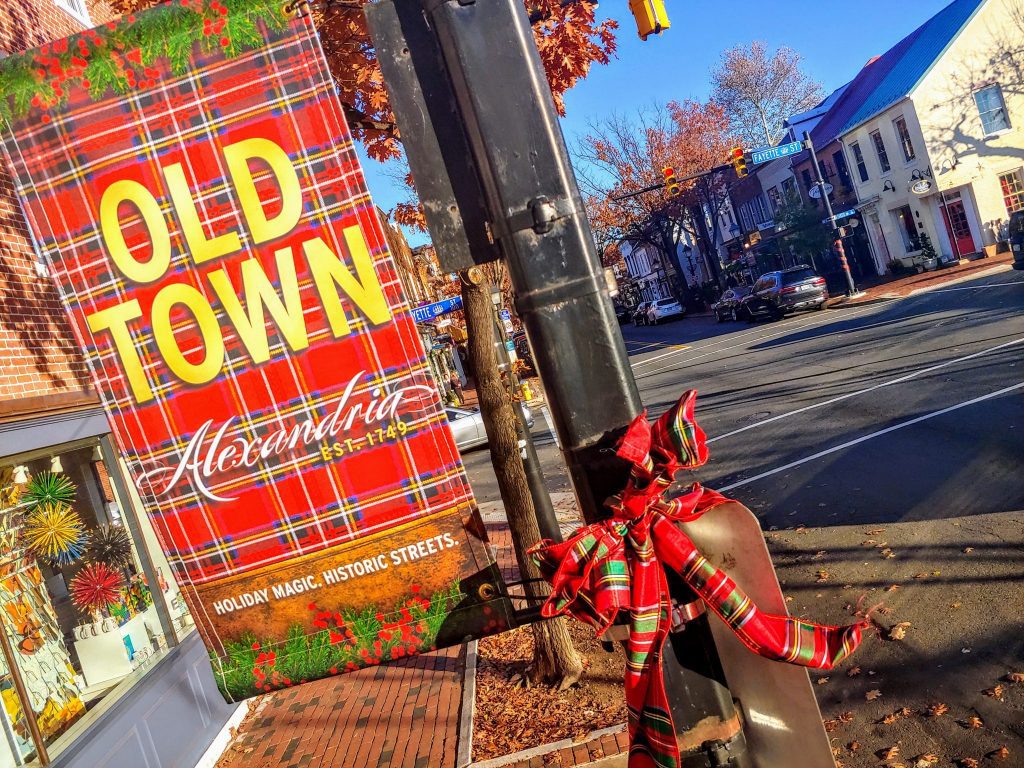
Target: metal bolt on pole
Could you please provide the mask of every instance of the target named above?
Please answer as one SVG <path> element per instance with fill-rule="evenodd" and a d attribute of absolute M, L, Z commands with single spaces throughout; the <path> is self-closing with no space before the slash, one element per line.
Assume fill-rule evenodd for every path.
<path fill-rule="evenodd" d="M 805 131 L 804 140 L 805 147 L 810 151 L 816 180 L 815 184 L 820 191 L 825 207 L 833 240 L 848 287 L 848 296 L 852 297 L 858 294 L 856 286 L 851 273 L 840 234 L 836 225 L 836 219 L 825 186 L 826 182 L 822 177 L 815 149 L 810 134 Z"/>

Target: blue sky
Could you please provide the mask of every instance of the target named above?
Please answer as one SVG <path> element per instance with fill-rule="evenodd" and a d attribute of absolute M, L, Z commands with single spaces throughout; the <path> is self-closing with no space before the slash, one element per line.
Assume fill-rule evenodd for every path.
<path fill-rule="evenodd" d="M 620 22 L 618 55 L 608 66 L 594 66 L 589 76 L 566 95 L 567 115 L 562 124 L 568 143 L 586 132 L 587 123 L 615 110 L 626 113 L 653 103 L 690 98 L 705 99 L 709 92 L 709 73 L 724 49 L 756 39 L 763 40 L 771 47 L 788 46 L 804 56 L 804 70 L 830 90 L 850 80 L 870 57 L 882 53 L 946 5 L 949 0 L 859 0 L 851 5 L 830 0 L 793 0 L 771 3 L 748 0 L 667 0 L 666 7 L 673 27 L 661 35 L 639 41 L 625 0 L 604 0 L 597 13 L 615 18 Z M 378 162 L 363 158 L 370 191 L 376 203 L 388 211 L 405 196 L 400 185 Z M 407 233 L 414 245 L 427 241 L 427 235 Z M 825 8 L 832 10 L 828 17 L 822 12 Z"/>

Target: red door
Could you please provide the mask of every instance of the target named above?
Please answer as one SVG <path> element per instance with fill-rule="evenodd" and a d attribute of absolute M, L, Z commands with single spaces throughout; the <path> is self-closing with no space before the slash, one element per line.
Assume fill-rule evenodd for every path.
<path fill-rule="evenodd" d="M 943 209 L 943 215 L 949 237 L 955 244 L 956 255 L 962 257 L 975 253 L 976 249 L 962 200 L 947 201 Z"/>

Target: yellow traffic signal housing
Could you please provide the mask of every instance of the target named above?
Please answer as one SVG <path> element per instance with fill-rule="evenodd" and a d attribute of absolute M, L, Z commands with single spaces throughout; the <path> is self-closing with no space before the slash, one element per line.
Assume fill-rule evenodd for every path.
<path fill-rule="evenodd" d="M 650 34 L 659 34 L 670 27 L 670 23 L 665 8 L 663 0 L 629 0 L 629 6 L 637 25 L 639 37 L 645 41 Z"/>
<path fill-rule="evenodd" d="M 738 146 L 732 149 L 730 155 L 730 162 L 733 166 L 739 179 L 748 176 L 747 157 L 742 147 Z"/>
<path fill-rule="evenodd" d="M 681 187 L 675 176 L 674 168 L 666 167 L 661 170 L 664 178 L 664 186 L 670 196 L 677 196 L 681 194 Z"/>

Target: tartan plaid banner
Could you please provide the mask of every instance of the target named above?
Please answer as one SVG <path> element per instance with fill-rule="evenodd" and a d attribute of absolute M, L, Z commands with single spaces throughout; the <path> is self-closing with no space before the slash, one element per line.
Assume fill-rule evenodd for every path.
<path fill-rule="evenodd" d="M 761 612 L 728 576 L 706 560 L 676 523 L 691 521 L 730 499 L 695 483 L 687 493 L 672 499 L 663 498 L 679 469 L 692 469 L 707 462 L 705 435 L 694 419 L 696 391 L 690 390 L 652 426 L 643 413 L 630 425 L 620 442 L 617 454 L 634 465 L 624 493 L 608 501 L 613 517 L 578 529 L 566 542 L 541 541 L 529 551 L 553 589 L 541 612 L 546 617 L 568 614 L 594 627 L 601 636 L 617 619 L 621 610 L 630 613 L 625 686 L 631 744 L 630 768 L 675 768 L 680 762 L 676 735 L 662 676 L 661 653 L 670 628 L 670 602 L 665 567 L 673 569 L 750 650 L 769 659 L 828 670 L 851 654 L 859 645 L 866 622 L 842 627 L 827 626 Z"/>
<path fill-rule="evenodd" d="M 483 599 L 463 590 L 467 578 L 495 578 L 472 495 L 356 154 L 310 17 L 286 15 L 277 0 L 178 0 L 168 4 L 0 62 L 0 114 L 6 125 L 3 147 L 39 249 L 48 261 L 117 441 L 211 653 L 225 694 L 232 698 L 413 653 L 472 632 L 453 628 L 456 607 L 479 618 Z M 503 611 L 489 608 L 475 635 L 504 626 Z"/>

